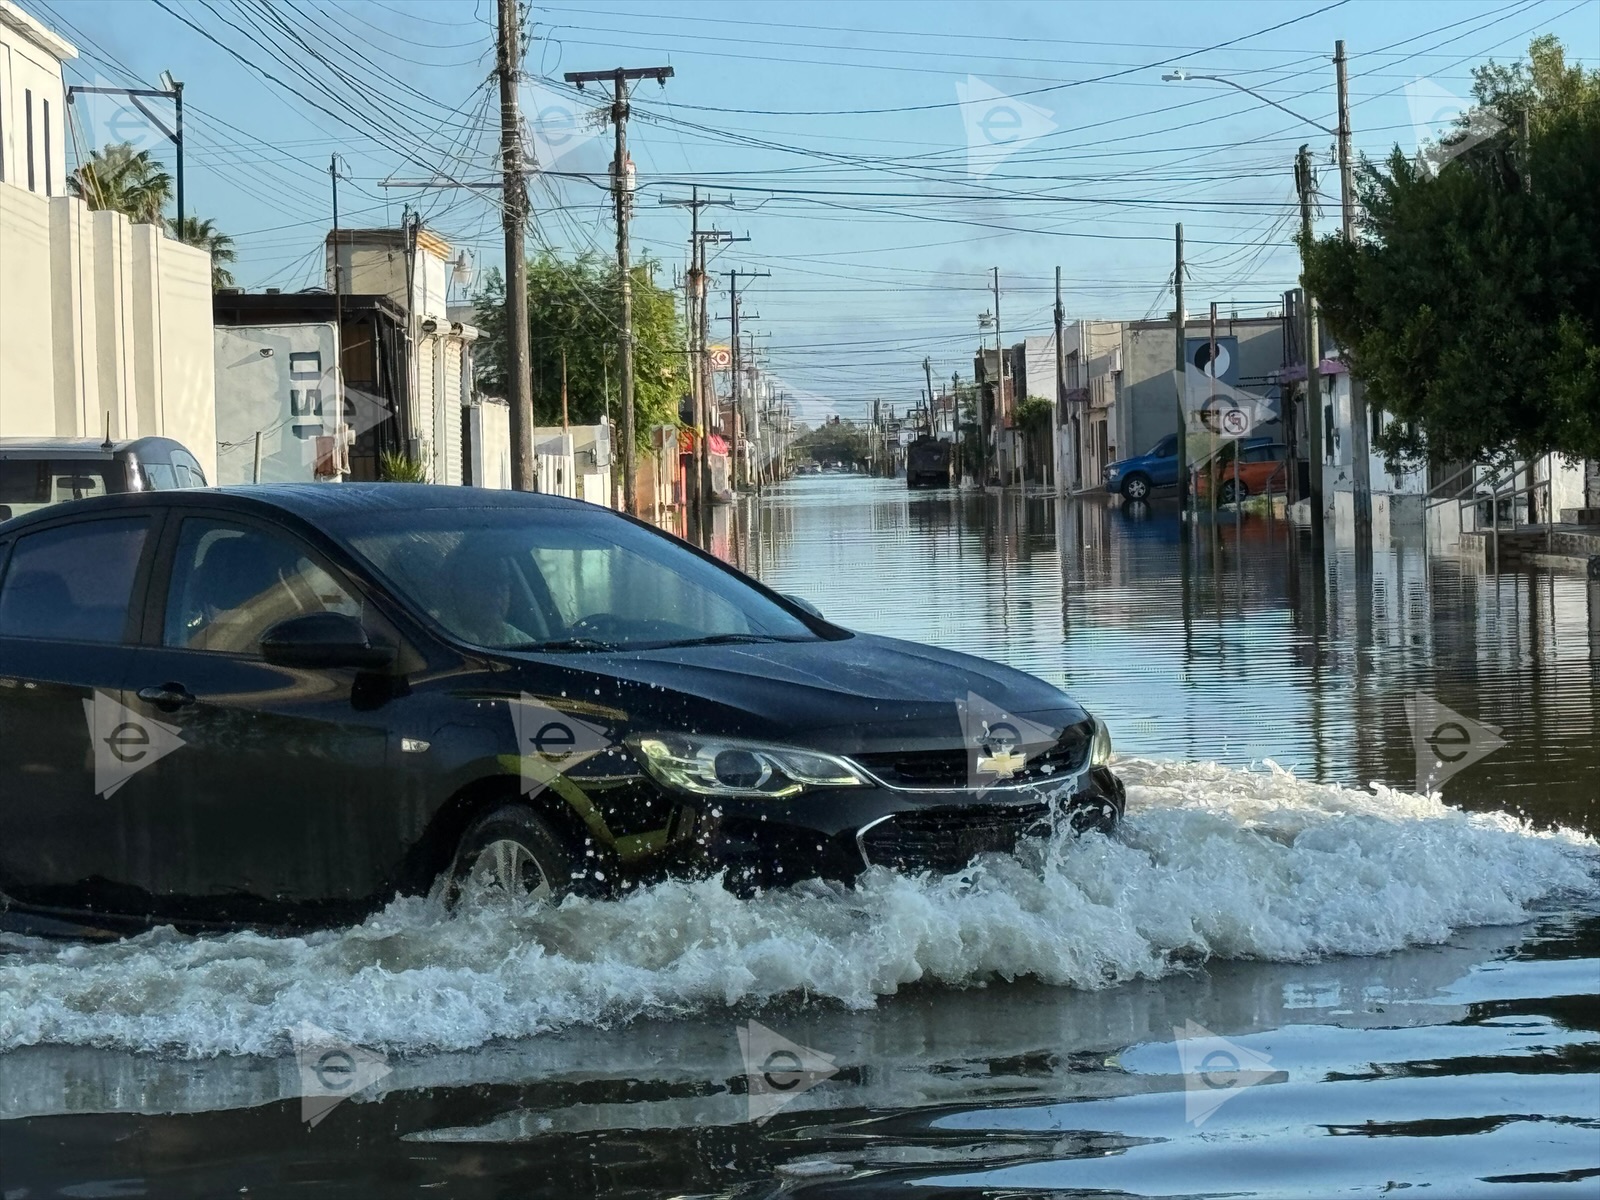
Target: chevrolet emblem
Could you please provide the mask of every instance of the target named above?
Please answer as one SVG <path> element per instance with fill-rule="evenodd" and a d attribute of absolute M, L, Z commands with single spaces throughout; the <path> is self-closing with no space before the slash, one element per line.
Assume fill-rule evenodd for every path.
<path fill-rule="evenodd" d="M 1002 749 L 992 754 L 984 754 L 980 748 L 976 763 L 977 772 L 981 774 L 992 774 L 1000 778 L 1010 778 L 1022 770 L 1026 763 L 1026 756 L 1018 751 Z"/>

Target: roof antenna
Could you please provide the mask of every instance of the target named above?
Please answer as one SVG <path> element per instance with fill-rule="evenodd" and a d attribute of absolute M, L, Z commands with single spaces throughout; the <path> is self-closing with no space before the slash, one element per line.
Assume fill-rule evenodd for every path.
<path fill-rule="evenodd" d="M 107 410 L 105 416 L 105 437 L 101 447 L 103 450 L 110 451 L 114 449 L 114 444 L 111 437 L 111 426 L 112 414 L 110 410 Z"/>

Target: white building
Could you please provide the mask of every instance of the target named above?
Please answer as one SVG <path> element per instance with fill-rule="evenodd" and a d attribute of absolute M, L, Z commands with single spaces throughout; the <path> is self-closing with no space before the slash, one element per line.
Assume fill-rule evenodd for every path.
<path fill-rule="evenodd" d="M 8 0 L 0 0 L 0 437 L 103 436 L 108 428 L 113 439 L 163 434 L 185 443 L 213 478 L 216 467 L 210 259 L 205 251 L 176 242 L 155 225 L 136 225 L 114 211 L 91 212 L 85 203 L 66 194 L 66 96 L 62 66 L 77 50 Z"/>

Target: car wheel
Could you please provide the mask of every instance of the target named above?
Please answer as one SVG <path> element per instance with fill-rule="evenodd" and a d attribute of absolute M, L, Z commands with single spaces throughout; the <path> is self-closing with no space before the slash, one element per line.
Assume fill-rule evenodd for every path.
<path fill-rule="evenodd" d="M 1139 473 L 1128 475 L 1123 481 L 1121 487 L 1121 492 L 1124 498 L 1131 501 L 1137 501 L 1146 499 L 1150 491 L 1150 482 L 1147 476 Z"/>
<path fill-rule="evenodd" d="M 544 819 L 527 807 L 510 805 L 494 810 L 472 824 L 463 835 L 453 860 L 446 892 L 446 903 L 453 908 L 465 903 L 497 903 L 511 906 L 558 903 L 571 889 L 575 863 L 572 853 Z"/>
<path fill-rule="evenodd" d="M 1248 496 L 1247 488 L 1241 483 L 1236 483 L 1230 480 L 1223 483 L 1220 492 L 1220 497 L 1223 503 L 1234 503 Z"/>

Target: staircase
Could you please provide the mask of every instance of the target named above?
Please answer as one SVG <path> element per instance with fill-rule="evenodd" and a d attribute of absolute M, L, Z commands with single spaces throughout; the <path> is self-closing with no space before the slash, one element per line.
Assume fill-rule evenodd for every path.
<path fill-rule="evenodd" d="M 1524 525 L 1499 530 L 1485 529 L 1464 533 L 1463 538 L 1482 539 L 1486 566 L 1532 565 L 1589 572 L 1590 578 L 1600 578 L 1600 508 L 1587 507 L 1578 509 L 1562 509 L 1560 523 Z"/>

